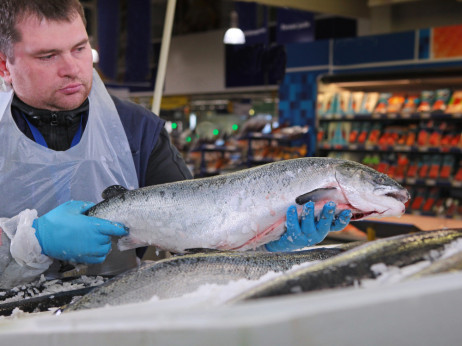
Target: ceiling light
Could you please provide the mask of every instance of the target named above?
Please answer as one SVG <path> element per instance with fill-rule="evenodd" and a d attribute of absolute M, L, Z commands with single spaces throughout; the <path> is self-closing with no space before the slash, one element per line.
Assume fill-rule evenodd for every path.
<path fill-rule="evenodd" d="M 244 44 L 245 42 L 245 36 L 242 30 L 238 28 L 238 15 L 236 11 L 232 11 L 231 14 L 231 26 L 226 32 L 224 36 L 223 42 L 226 44 Z"/>

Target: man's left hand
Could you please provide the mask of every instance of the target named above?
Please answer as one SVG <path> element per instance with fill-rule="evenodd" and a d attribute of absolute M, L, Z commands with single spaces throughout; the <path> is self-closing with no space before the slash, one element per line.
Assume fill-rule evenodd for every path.
<path fill-rule="evenodd" d="M 331 231 L 339 231 L 345 228 L 348 224 L 351 218 L 352 214 L 350 210 L 342 210 L 336 218 L 335 211 L 336 206 L 334 202 L 329 202 L 325 204 L 320 215 L 319 221 L 315 221 L 314 210 L 314 202 L 308 202 L 303 207 L 300 223 L 298 217 L 296 206 L 290 206 L 287 211 L 286 232 L 282 235 L 280 239 L 271 242 L 265 245 L 266 249 L 271 252 L 286 251 L 293 251 L 308 246 L 314 245 L 321 242 L 327 235 Z"/>

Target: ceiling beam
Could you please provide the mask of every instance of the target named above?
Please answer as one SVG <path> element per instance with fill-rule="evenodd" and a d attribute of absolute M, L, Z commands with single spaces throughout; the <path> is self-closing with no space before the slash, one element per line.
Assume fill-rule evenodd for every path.
<path fill-rule="evenodd" d="M 357 18 L 369 18 L 370 14 L 369 8 L 367 4 L 367 0 L 327 0 L 283 0 L 285 1 L 277 0 L 241 0 L 248 2 L 255 2 L 266 5 L 277 7 L 286 7 L 295 9 L 334 15 Z"/>

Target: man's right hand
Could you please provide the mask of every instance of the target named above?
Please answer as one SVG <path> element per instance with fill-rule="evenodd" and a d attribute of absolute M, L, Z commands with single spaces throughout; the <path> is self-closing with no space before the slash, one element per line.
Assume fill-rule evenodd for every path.
<path fill-rule="evenodd" d="M 121 224 L 98 218 L 85 215 L 83 214 L 94 205 L 94 203 L 78 201 L 69 201 L 57 207 L 34 221 L 33 226 L 36 230 L 36 236 L 42 249 L 43 254 L 61 260 L 90 264 L 103 262 L 111 248 L 111 236 L 124 236 L 128 234 L 126 228 Z"/>

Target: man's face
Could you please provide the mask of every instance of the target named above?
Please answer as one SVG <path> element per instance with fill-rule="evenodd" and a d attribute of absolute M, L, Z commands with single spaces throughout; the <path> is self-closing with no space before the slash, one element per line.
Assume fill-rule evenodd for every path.
<path fill-rule="evenodd" d="M 11 84 L 17 96 L 28 105 L 38 108 L 58 111 L 74 109 L 81 105 L 88 96 L 91 88 L 93 66 L 91 49 L 85 27 L 80 16 L 76 15 L 71 22 L 40 20 L 32 16 L 27 17 L 21 22 L 16 25 L 21 34 L 22 40 L 13 45 L 14 63 L 0 53 L 0 74 L 6 82 Z"/>

